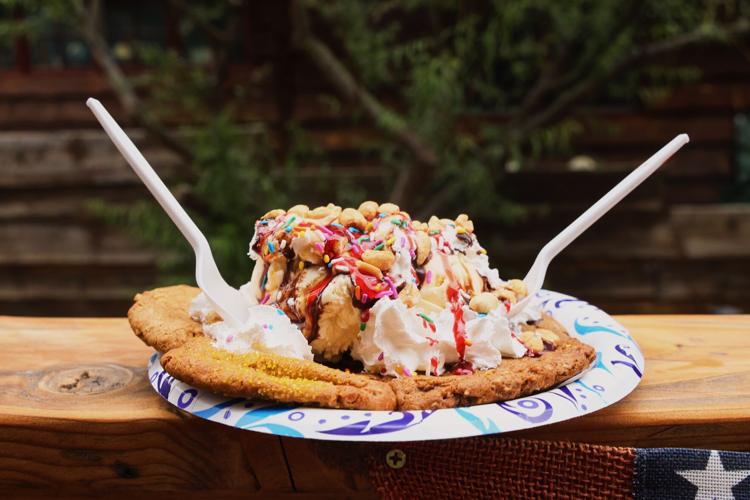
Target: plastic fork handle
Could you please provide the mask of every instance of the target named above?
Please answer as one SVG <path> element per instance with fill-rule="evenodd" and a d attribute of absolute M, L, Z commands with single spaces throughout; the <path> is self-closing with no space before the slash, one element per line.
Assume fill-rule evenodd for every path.
<path fill-rule="evenodd" d="M 688 134 L 680 134 L 662 148 L 638 167 L 599 200 L 576 219 L 567 227 L 543 247 L 524 280 L 529 285 L 528 281 L 533 279 L 541 270 L 542 276 L 550 261 L 602 216 L 606 213 L 668 160 L 672 155 L 689 142 Z M 533 284 L 537 289 L 541 287 L 541 283 Z"/>
<path fill-rule="evenodd" d="M 135 172 L 191 245 L 197 255 L 206 251 L 210 252 L 210 248 L 205 237 L 184 209 L 175 198 L 145 158 L 105 108 L 97 99 L 89 98 L 86 103 L 120 152 L 125 158 Z"/>

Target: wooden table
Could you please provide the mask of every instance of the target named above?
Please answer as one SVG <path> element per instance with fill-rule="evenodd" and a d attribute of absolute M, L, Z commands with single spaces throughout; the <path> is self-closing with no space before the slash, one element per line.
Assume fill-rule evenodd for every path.
<path fill-rule="evenodd" d="M 0 496 L 84 495 L 131 491 L 141 495 L 163 489 L 179 490 L 185 498 L 209 492 L 229 496 L 251 493 L 278 496 L 374 496 L 362 465 L 351 467 L 353 455 L 372 453 L 372 445 L 333 444 L 277 437 L 235 429 L 207 422 L 175 410 L 153 392 L 144 373 L 150 350 L 133 336 L 125 319 L 68 319 L 0 317 Z M 574 420 L 513 434 L 518 437 L 643 447 L 672 446 L 750 450 L 750 316 L 623 316 L 616 318 L 632 332 L 646 354 L 646 374 L 638 389 L 623 401 L 597 413 Z"/>

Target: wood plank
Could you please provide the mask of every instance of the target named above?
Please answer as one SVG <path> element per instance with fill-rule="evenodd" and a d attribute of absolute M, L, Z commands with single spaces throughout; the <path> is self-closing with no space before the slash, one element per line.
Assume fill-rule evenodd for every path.
<path fill-rule="evenodd" d="M 93 313 L 102 318 L 113 317 L 124 317 L 132 304 L 133 294 L 120 297 L 108 298 L 97 296 L 92 296 L 85 298 L 75 295 L 55 298 L 39 297 L 28 300 L 18 300 L 0 301 L 0 315 L 21 315 L 32 317 L 52 316 L 57 317 L 90 317 Z"/>
<path fill-rule="evenodd" d="M 716 82 L 703 82 L 682 86 L 672 90 L 668 98 L 650 104 L 648 108 L 658 110 L 666 110 L 684 112 L 689 110 L 734 111 L 744 111 L 750 107 L 750 89 L 741 82 L 733 82 L 720 81 Z"/>
<path fill-rule="evenodd" d="M 106 227 L 103 223 L 89 224 L 77 223 L 73 221 L 68 223 L 58 222 L 32 223 L 0 223 L 0 255 L 21 255 L 38 250 L 47 255 L 55 253 L 60 255 L 127 254 L 131 249 L 144 249 L 133 237 L 126 235 L 115 227 Z"/>
<path fill-rule="evenodd" d="M 80 187 L 101 184 L 127 185 L 138 184 L 138 180 L 125 161 L 116 151 L 104 133 L 98 130 L 64 130 L 55 132 L 8 132 L 0 133 L 0 160 L 4 167 L 4 174 L 0 179 L 0 188 L 16 188 L 30 186 L 38 189 L 47 186 L 58 188 L 68 186 Z M 136 129 L 128 129 L 128 134 L 158 171 L 168 173 L 179 166 L 180 162 L 175 155 L 147 140 L 143 131 Z"/>
<path fill-rule="evenodd" d="M 733 116 L 729 113 L 722 116 L 692 114 L 681 117 L 673 117 L 660 114 L 643 112 L 636 114 L 631 111 L 614 113 L 600 112 L 586 119 L 584 129 L 589 133 L 584 133 L 574 143 L 583 147 L 610 143 L 629 144 L 649 144 L 655 142 L 663 144 L 675 136 L 684 132 L 689 134 L 693 142 L 724 142 L 731 141 L 733 134 Z"/>
<path fill-rule="evenodd" d="M 295 439 L 283 439 L 282 443 L 287 459 L 288 466 L 294 480 L 295 490 L 302 493 L 312 493 L 324 491 L 333 494 L 346 495 L 356 491 L 358 497 L 367 498 L 377 498 L 364 472 L 367 470 L 367 462 L 361 458 L 367 451 L 367 445 L 358 444 L 354 446 L 347 444 L 330 447 L 324 442 L 311 442 L 307 440 Z M 343 447 L 354 448 L 348 453 L 341 453 Z M 352 459 L 360 461 L 353 463 L 347 463 Z"/>
<path fill-rule="evenodd" d="M 729 257 L 750 255 L 750 205 L 744 204 L 721 204 L 723 205 L 701 206 L 682 205 L 673 207 L 670 212 L 670 224 L 680 236 L 683 253 L 687 259 L 718 256 Z"/>
<path fill-rule="evenodd" d="M 81 251 L 68 253 L 64 252 L 59 253 L 47 249 L 37 249 L 32 253 L 20 253 L 16 252 L 0 253 L 0 266 L 12 267 L 19 269 L 23 267 L 44 266 L 68 266 L 72 267 L 81 266 L 141 266 L 153 264 L 155 260 L 154 252 L 143 249 L 135 249 L 128 251 L 112 252 Z"/>
<path fill-rule="evenodd" d="M 280 440 L 276 437 L 224 427 L 175 411 L 152 391 L 145 375 L 145 363 L 151 351 L 132 335 L 125 319 L 62 319 L 58 320 L 2 317 L 0 321 L 0 344 L 3 354 L 3 369 L 0 374 L 0 490 L 5 493 L 32 494 L 55 489 L 58 495 L 85 495 L 137 491 L 142 494 L 163 490 L 230 495 L 273 495 L 294 493 Z M 314 490 L 324 497 L 330 497 L 333 490 L 348 496 L 359 496 L 360 481 Z M 96 393 L 87 393 L 85 387 L 96 387 Z M 80 381 L 97 379 L 96 385 Z M 335 470 L 327 476 L 337 478 Z M 85 371 L 89 378 L 80 379 Z M 42 349 L 29 349 L 30 344 Z"/>
<path fill-rule="evenodd" d="M 110 87 L 103 73 L 95 69 L 84 68 L 80 69 L 50 70 L 43 68 L 36 68 L 32 74 L 23 73 L 7 70 L 0 72 L 0 96 L 5 100 L 22 97 L 48 98 L 53 97 L 58 98 L 72 95 L 77 97 L 90 96 L 100 96 L 110 93 Z"/>
<path fill-rule="evenodd" d="M 143 367 L 150 351 L 132 335 L 124 319 L 65 319 L 4 317 L 0 319 L 0 347 L 4 355 L 0 383 L 0 490 L 12 495 L 35 496 L 53 489 L 62 496 L 136 492 L 144 496 L 163 490 L 220 495 L 290 495 L 294 492 L 327 496 L 371 497 L 373 493 L 363 476 L 363 459 L 383 449 L 372 446 L 328 446 L 305 440 L 282 439 L 212 424 L 173 410 L 150 389 Z M 694 446 L 750 451 L 750 367 L 746 362 L 750 350 L 745 337 L 750 328 L 750 316 L 628 316 L 616 318 L 632 331 L 648 358 L 644 380 L 634 393 L 625 400 L 592 415 L 512 435 L 533 439 L 572 440 L 619 446 Z"/>
<path fill-rule="evenodd" d="M 617 260 L 647 258 L 671 258 L 687 262 L 701 259 L 750 258 L 750 208 L 743 204 L 726 204 L 704 205 L 681 204 L 650 212 L 633 210 L 628 204 L 613 208 L 600 223 L 595 225 L 567 248 L 561 258 L 579 259 L 585 257 L 608 258 Z M 544 216 L 536 216 L 515 226 L 485 227 L 477 223 L 479 234 L 488 234 L 480 240 L 492 253 L 511 260 L 533 257 L 542 245 L 560 231 L 586 208 L 588 204 L 578 207 L 556 207 Z"/>
<path fill-rule="evenodd" d="M 571 153 L 565 155 L 551 156 L 530 160 L 528 165 L 524 166 L 524 172 L 539 174 L 546 174 L 550 172 L 570 171 L 570 162 L 574 157 L 583 156 L 590 158 L 594 163 L 594 169 L 601 172 L 618 172 L 625 173 L 630 172 L 658 150 L 661 144 L 655 144 L 650 146 L 629 146 L 623 147 L 601 146 L 575 147 Z M 689 146 L 683 149 L 664 167 L 660 169 L 659 175 L 668 177 L 721 176 L 732 176 L 732 146 L 728 143 L 717 146 L 711 145 L 697 144 L 693 140 Z"/>

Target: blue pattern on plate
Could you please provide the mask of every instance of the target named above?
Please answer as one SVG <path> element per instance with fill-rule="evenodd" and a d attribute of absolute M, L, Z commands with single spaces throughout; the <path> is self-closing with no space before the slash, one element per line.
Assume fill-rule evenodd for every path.
<path fill-rule="evenodd" d="M 580 335 L 585 335 L 593 333 L 607 333 L 618 336 L 624 338 L 629 338 L 629 336 L 618 331 L 605 325 L 597 324 L 586 325 L 581 323 L 579 319 L 576 319 L 574 325 L 575 331 Z M 589 318 L 583 318 L 585 320 Z"/>
<path fill-rule="evenodd" d="M 199 417 L 207 419 L 219 413 L 224 409 L 232 406 L 244 400 L 244 398 L 235 398 L 227 400 L 212 406 L 203 410 L 193 412 L 193 414 Z"/>
<path fill-rule="evenodd" d="M 373 417 L 343 426 L 325 430 L 319 430 L 318 432 L 328 435 L 357 436 L 376 435 L 397 432 L 418 424 L 422 422 L 434 412 L 425 409 L 424 411 L 398 412 L 378 412 L 390 415 L 400 414 L 401 416 L 391 420 L 387 420 L 380 423 L 374 423 Z"/>
<path fill-rule="evenodd" d="M 488 420 L 487 424 L 479 417 L 475 415 L 467 408 L 456 408 L 455 412 L 461 417 L 477 429 L 484 435 L 489 434 L 493 434 L 501 432 L 493 420 Z"/>
<path fill-rule="evenodd" d="M 271 434 L 282 436 L 292 437 L 296 437 L 300 438 L 305 437 L 301 432 L 288 426 L 277 424 L 269 423 L 265 423 L 250 427 L 245 427 L 245 429 L 250 430 L 257 430 L 261 431 L 264 430 Z"/>
<path fill-rule="evenodd" d="M 234 425 L 240 428 L 247 428 L 260 421 L 270 417 L 276 415 L 294 410 L 295 408 L 288 405 L 273 405 L 262 407 L 247 411 Z"/>

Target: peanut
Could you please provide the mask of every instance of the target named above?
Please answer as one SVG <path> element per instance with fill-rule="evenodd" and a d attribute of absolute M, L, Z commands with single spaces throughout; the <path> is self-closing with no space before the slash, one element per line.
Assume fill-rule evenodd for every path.
<path fill-rule="evenodd" d="M 417 265 L 423 265 L 426 261 L 430 254 L 431 250 L 431 241 L 429 237 L 425 232 L 421 231 L 417 231 L 415 234 L 417 250 L 416 255 L 416 261 Z"/>
<path fill-rule="evenodd" d="M 505 287 L 510 289 L 517 297 L 524 297 L 528 294 L 528 290 L 526 284 L 522 280 L 516 279 L 510 279 L 505 285 Z"/>
<path fill-rule="evenodd" d="M 455 220 L 456 225 L 463 228 L 469 232 L 474 232 L 474 227 L 473 223 L 468 217 L 468 215 L 464 214 L 460 214 Z"/>
<path fill-rule="evenodd" d="M 435 216 L 431 216 L 428 222 L 428 227 L 430 231 L 441 231 L 444 227 L 442 222 Z"/>
<path fill-rule="evenodd" d="M 347 226 L 354 226 L 362 230 L 366 227 L 367 221 L 363 214 L 359 211 L 352 208 L 345 208 L 339 217 L 339 221 L 342 225 Z"/>
<path fill-rule="evenodd" d="M 267 277 L 266 290 L 270 293 L 278 289 L 282 282 L 287 268 L 287 259 L 282 254 L 278 254 L 270 263 Z"/>
<path fill-rule="evenodd" d="M 383 203 L 385 204 L 381 204 L 378 208 L 378 212 L 380 213 L 391 214 L 396 213 L 400 211 L 400 208 L 396 205 L 392 203 Z"/>
<path fill-rule="evenodd" d="M 330 204 L 325 207 L 318 207 L 308 212 L 305 217 L 308 219 L 312 219 L 316 224 L 325 225 L 329 224 L 338 218 L 341 212 L 341 208 Z"/>
<path fill-rule="evenodd" d="M 493 310 L 499 306 L 499 300 L 492 294 L 488 292 L 484 292 L 474 296 L 470 301 L 469 307 L 476 312 L 481 313 L 488 313 Z"/>
<path fill-rule="evenodd" d="M 493 292 L 496 297 L 502 300 L 506 300 L 513 304 L 517 303 L 516 295 L 510 290 L 503 288 L 500 289 Z"/>
<path fill-rule="evenodd" d="M 343 238 L 338 238 L 333 241 L 332 251 L 334 255 L 340 255 L 344 253 L 347 249 L 348 243 Z"/>
<path fill-rule="evenodd" d="M 282 209 L 274 209 L 269 211 L 268 212 L 260 218 L 263 220 L 268 219 L 272 219 L 284 214 L 286 212 Z"/>
<path fill-rule="evenodd" d="M 327 207 L 320 206 L 311 210 L 307 213 L 307 217 L 312 219 L 316 219 L 323 218 L 328 216 L 333 212 Z"/>
<path fill-rule="evenodd" d="M 357 269 L 362 273 L 377 277 L 378 279 L 382 279 L 383 277 L 381 270 L 373 265 L 363 261 L 357 261 Z"/>
<path fill-rule="evenodd" d="M 211 311 L 205 316 L 204 321 L 204 323 L 211 324 L 218 322 L 222 320 L 221 316 L 216 312 L 215 311 Z"/>
<path fill-rule="evenodd" d="M 366 201 L 359 205 L 358 211 L 368 220 L 372 220 L 377 214 L 378 208 L 378 204 L 373 201 Z"/>
<path fill-rule="evenodd" d="M 559 340 L 558 335 L 550 330 L 545 329 L 541 328 L 536 328 L 535 332 L 542 340 L 555 345 Z"/>
<path fill-rule="evenodd" d="M 533 351 L 540 352 L 544 350 L 544 345 L 541 337 L 537 335 L 532 331 L 522 331 L 520 337 L 521 341 L 525 344 L 527 348 L 531 349 Z"/>
<path fill-rule="evenodd" d="M 297 215 L 302 217 L 306 216 L 309 211 L 309 207 L 307 205 L 299 204 L 290 208 L 288 211 L 289 214 Z"/>
<path fill-rule="evenodd" d="M 395 255 L 389 250 L 366 250 L 362 255 L 362 260 L 374 266 L 383 271 L 386 271 L 391 268 L 395 260 Z"/>

